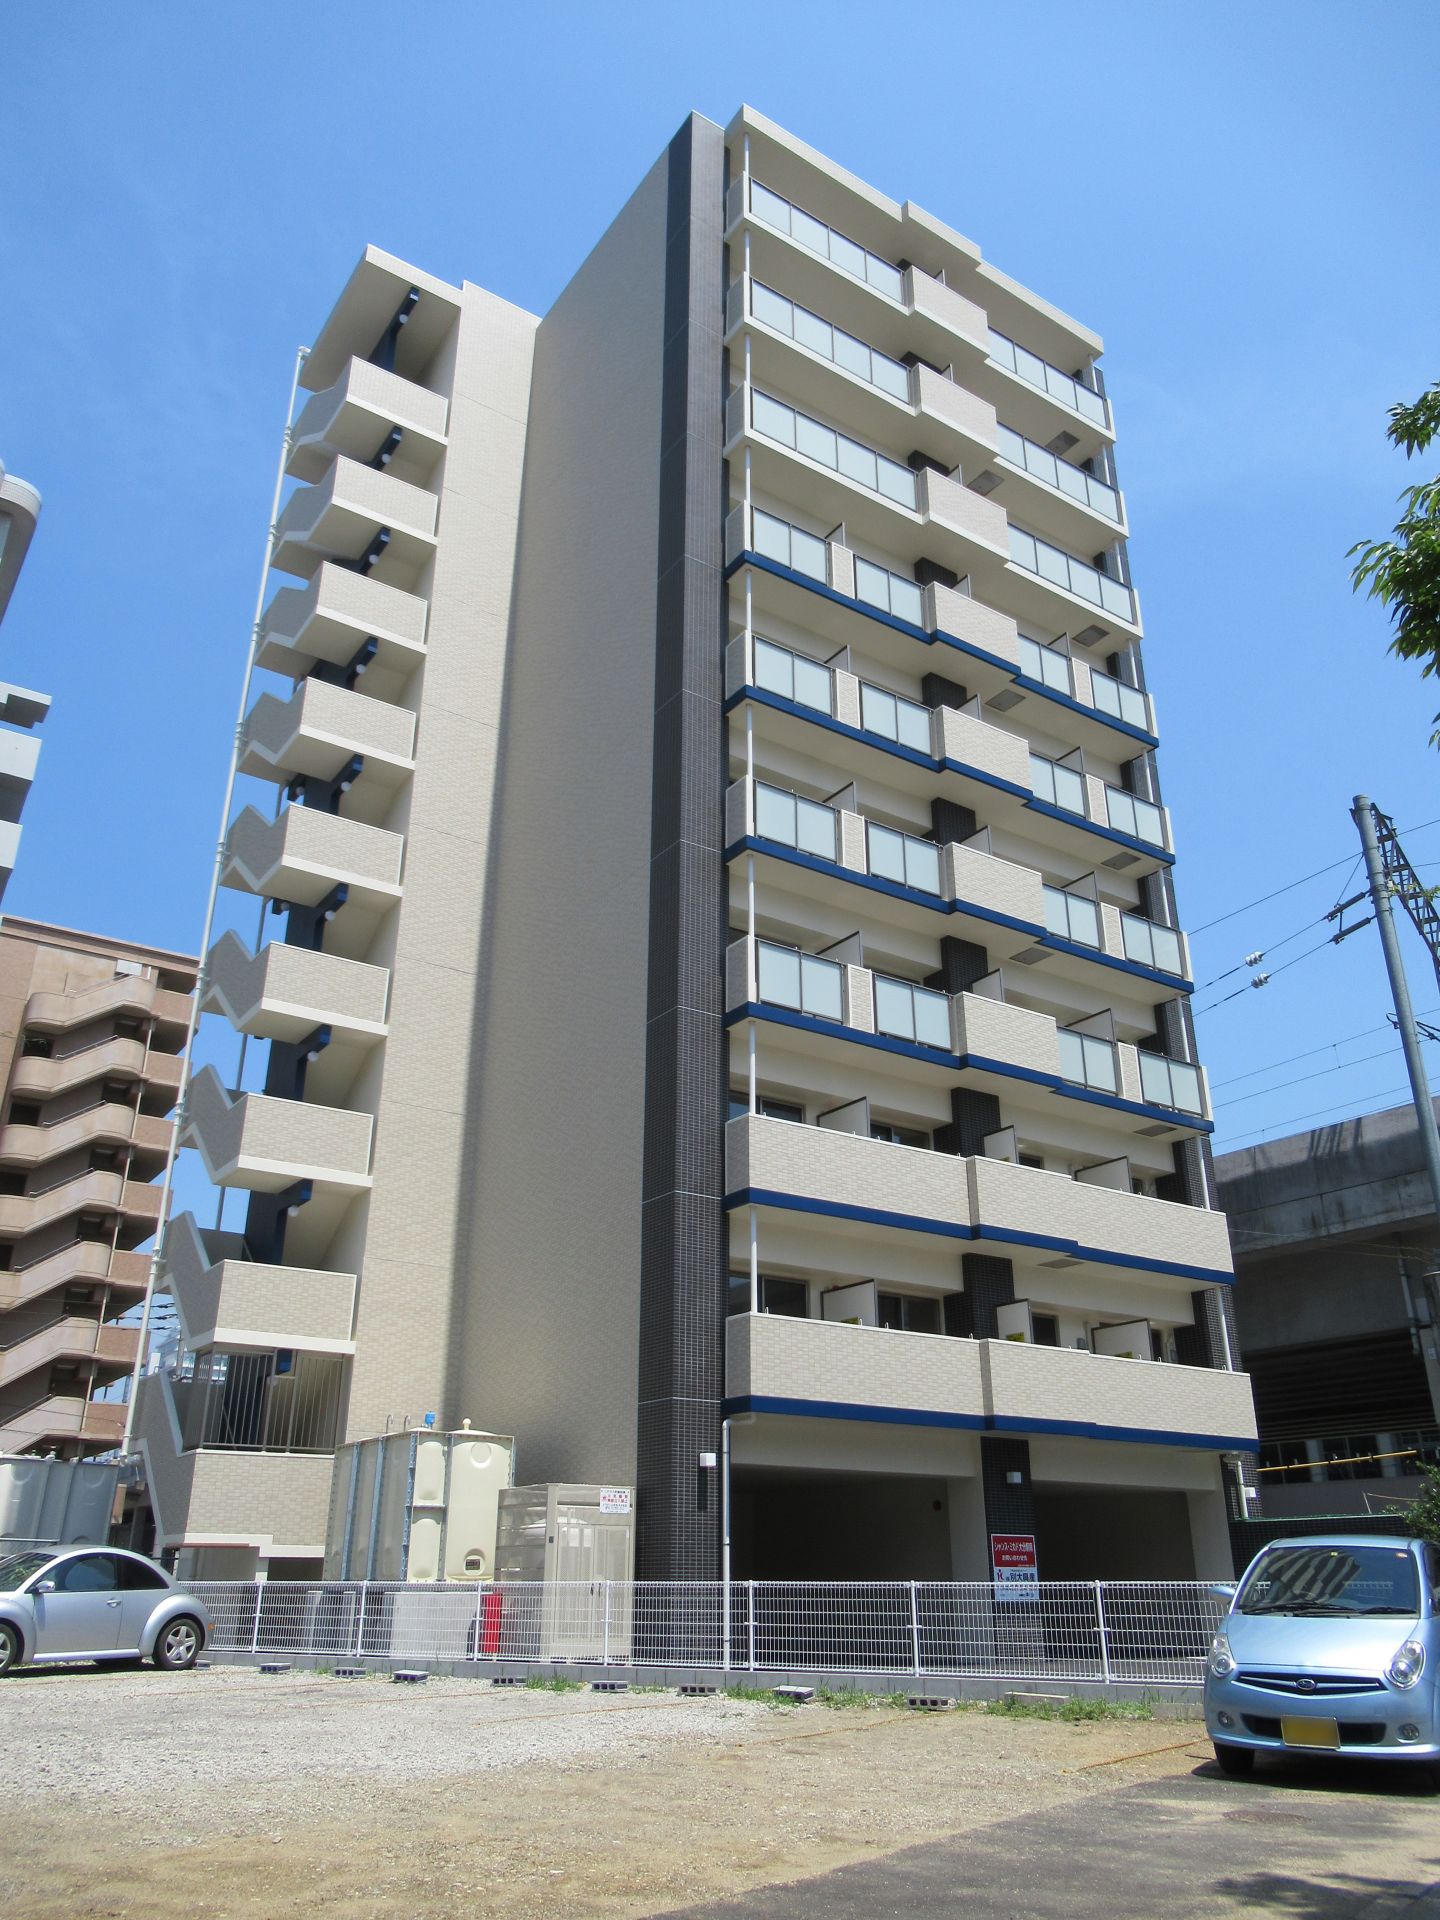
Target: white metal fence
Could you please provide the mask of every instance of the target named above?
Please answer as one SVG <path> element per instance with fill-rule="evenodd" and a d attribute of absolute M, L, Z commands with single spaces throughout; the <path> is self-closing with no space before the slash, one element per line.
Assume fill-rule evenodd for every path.
<path fill-rule="evenodd" d="M 980 1583 L 854 1583 L 732 1582 L 694 1583 L 506 1583 L 480 1586 L 385 1583 L 190 1583 L 213 1617 L 212 1648 L 220 1651 L 422 1662 L 526 1662 L 922 1677 L 928 1675 L 1196 1684 L 1225 1603 L 1203 1583 L 1047 1583 L 1015 1589 Z"/>

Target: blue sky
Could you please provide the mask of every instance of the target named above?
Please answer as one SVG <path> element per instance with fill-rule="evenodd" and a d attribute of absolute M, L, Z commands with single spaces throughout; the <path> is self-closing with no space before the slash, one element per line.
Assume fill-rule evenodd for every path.
<path fill-rule="evenodd" d="M 975 240 L 1002 268 L 1102 331 L 1163 743 L 1161 778 L 1177 822 L 1182 922 L 1193 931 L 1334 860 L 1335 870 L 1195 937 L 1201 983 L 1287 936 L 1272 967 L 1315 945 L 1356 848 L 1349 797 L 1365 789 L 1415 834 L 1411 853 L 1440 879 L 1440 759 L 1425 743 L 1440 694 L 1385 656 L 1386 616 L 1349 593 L 1346 547 L 1388 529 L 1407 466 L 1383 441 L 1386 407 L 1440 377 L 1437 171 L 1430 79 L 1440 58 L 1440 10 L 1432 4 L 1274 1 L 943 7 L 921 13 L 848 4 L 498 8 L 424 0 L 246 0 L 242 6 L 17 4 L 6 10 L 0 88 L 8 156 L 0 228 L 7 336 L 0 362 L 0 459 L 43 491 L 43 521 L 0 641 L 0 675 L 55 694 L 9 910 L 183 947 L 197 943 L 291 364 L 368 240 L 452 280 L 468 278 L 543 311 L 689 109 L 723 122 L 746 99 L 887 192 L 916 200 Z M 1200 1020 L 1225 1143 L 1403 1098 L 1378 947 L 1369 929 Z M 1417 1007 L 1440 1005 L 1424 949 L 1407 936 Z M 122 777 L 124 807 L 93 804 Z M 1246 975 L 1199 994 L 1202 1009 Z"/>

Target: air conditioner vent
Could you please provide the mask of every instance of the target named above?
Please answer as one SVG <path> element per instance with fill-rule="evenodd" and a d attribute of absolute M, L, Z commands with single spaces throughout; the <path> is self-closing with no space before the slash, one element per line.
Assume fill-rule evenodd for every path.
<path fill-rule="evenodd" d="M 1027 695 L 1013 688 L 1002 691 L 985 703 L 990 709 L 997 712 L 1004 712 L 1023 702 Z"/>
<path fill-rule="evenodd" d="M 1050 957 L 1051 950 L 1044 947 L 1037 946 L 1025 950 L 1011 957 L 1015 963 L 1028 966 L 1037 964 Z"/>
<path fill-rule="evenodd" d="M 1130 853 L 1119 853 L 1105 860 L 1102 864 L 1107 868 L 1115 870 L 1121 870 L 1136 863 L 1140 856 Z"/>
<path fill-rule="evenodd" d="M 968 489 L 982 496 L 989 495 L 999 487 L 1002 477 L 989 469 L 982 471 L 966 483 Z"/>
<path fill-rule="evenodd" d="M 1070 637 L 1077 644 L 1087 647 L 1092 647 L 1109 638 L 1108 630 L 1092 624 Z"/>

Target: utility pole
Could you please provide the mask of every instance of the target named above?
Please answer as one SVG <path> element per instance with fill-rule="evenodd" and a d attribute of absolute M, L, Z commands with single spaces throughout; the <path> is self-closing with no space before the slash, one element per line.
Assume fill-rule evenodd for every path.
<path fill-rule="evenodd" d="M 1355 796 L 1352 811 L 1361 839 L 1370 891 L 1387 970 L 1431 1188 L 1434 1211 L 1440 1219 L 1440 1139 L 1392 910 L 1392 896 L 1398 893 L 1422 935 L 1440 974 L 1440 947 L 1432 936 L 1432 924 L 1440 925 L 1428 893 L 1424 893 L 1396 838 L 1393 822 L 1379 812 L 1367 796 Z"/>

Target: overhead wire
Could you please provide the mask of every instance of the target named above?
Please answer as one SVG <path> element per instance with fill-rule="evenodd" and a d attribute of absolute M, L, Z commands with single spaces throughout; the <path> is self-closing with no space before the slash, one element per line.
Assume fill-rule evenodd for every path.
<path fill-rule="evenodd" d="M 1232 1077 L 1227 1081 L 1211 1083 L 1213 1091 L 1253 1078 L 1262 1073 L 1273 1071 L 1326 1051 L 1385 1030 L 1386 1022 L 1375 1027 L 1333 1040 Z M 1418 1017 L 1423 1018 L 1433 1014 L 1440 1014 L 1440 1007 L 1422 1010 Z"/>
<path fill-rule="evenodd" d="M 1254 1129 L 1243 1139 L 1233 1143 L 1227 1143 L 1220 1151 L 1232 1151 L 1249 1144 L 1263 1135 L 1304 1120 L 1316 1118 L 1333 1113 L 1342 1108 L 1353 1107 L 1356 1102 L 1388 1098 L 1392 1095 L 1411 1092 L 1408 1081 L 1403 1086 L 1370 1092 L 1362 1096 L 1352 1096 L 1347 1100 L 1336 1102 L 1304 1114 L 1288 1116 L 1259 1129 Z"/>
<path fill-rule="evenodd" d="M 1336 1063 L 1323 1069 L 1241 1095 L 1215 1104 L 1216 1111 L 1258 1099 L 1267 1097 L 1275 1092 L 1338 1072 L 1345 1071 L 1355 1065 L 1368 1063 L 1378 1059 L 1388 1058 L 1402 1052 L 1404 1048 L 1398 1045 L 1346 1062 Z"/>
<path fill-rule="evenodd" d="M 1347 864 L 1359 864 L 1347 855 L 1224 914 L 1191 930 L 1192 937 L 1210 930 L 1316 879 Z M 1404 835 L 1412 838 L 1419 833 L 1440 824 L 1440 816 L 1430 821 L 1399 830 Z"/>

